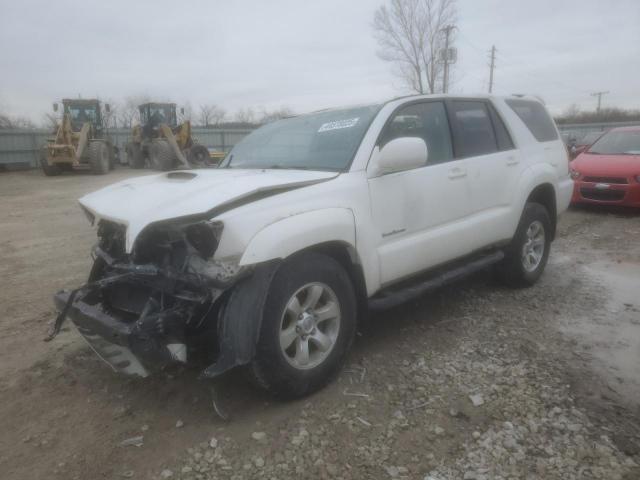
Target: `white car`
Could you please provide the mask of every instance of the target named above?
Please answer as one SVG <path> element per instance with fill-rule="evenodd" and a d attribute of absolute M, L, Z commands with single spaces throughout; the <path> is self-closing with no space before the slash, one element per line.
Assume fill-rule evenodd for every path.
<path fill-rule="evenodd" d="M 65 318 L 70 318 L 95 351 L 116 370 L 143 376 L 163 364 L 179 362 L 203 365 L 203 377 L 214 377 L 242 365 L 259 384 L 281 397 L 299 397 L 321 388 L 341 368 L 354 337 L 357 322 L 369 309 L 391 306 L 492 263 L 509 286 L 531 286 L 544 271 L 559 214 L 568 207 L 572 191 L 566 148 L 543 104 L 534 97 L 450 96 L 408 96 L 381 104 L 323 111 L 278 121 L 259 128 L 236 145 L 218 169 L 175 171 L 125 180 L 79 199 L 81 206 L 98 231 L 99 240 L 93 252 L 95 261 L 88 283 L 76 290 L 59 292 L 55 298 L 60 313 L 50 335 L 55 336 Z"/>

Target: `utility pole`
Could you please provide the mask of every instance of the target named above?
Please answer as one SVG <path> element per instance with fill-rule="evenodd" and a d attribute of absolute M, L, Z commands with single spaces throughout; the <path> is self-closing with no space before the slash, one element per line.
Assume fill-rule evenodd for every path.
<path fill-rule="evenodd" d="M 445 35 L 445 46 L 444 53 L 443 58 L 444 56 L 443 87 L 443 93 L 447 93 L 448 89 L 449 71 L 449 42 L 450 32 L 456 27 L 452 25 L 448 25 L 443 28 Z"/>
<path fill-rule="evenodd" d="M 496 48 L 494 44 L 491 49 L 491 55 L 490 59 L 491 61 L 490 65 L 490 69 L 489 88 L 488 89 L 489 93 L 492 93 L 493 85 L 494 74 L 495 64 L 495 60 Z"/>
<path fill-rule="evenodd" d="M 610 93 L 609 91 L 598 91 L 600 92 L 595 92 L 590 95 L 598 98 L 598 99 L 596 112 L 599 113 L 601 109 L 601 100 L 603 95 Z"/>

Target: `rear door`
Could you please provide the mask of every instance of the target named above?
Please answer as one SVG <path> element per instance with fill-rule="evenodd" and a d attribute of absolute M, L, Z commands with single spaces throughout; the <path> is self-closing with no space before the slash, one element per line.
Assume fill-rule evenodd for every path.
<path fill-rule="evenodd" d="M 498 241 L 504 240 L 511 235 L 509 219 L 510 208 L 520 172 L 523 167 L 520 153 L 516 148 L 504 123 L 489 100 L 485 99 L 450 99 L 447 104 L 451 119 L 456 157 L 466 160 L 470 201 L 469 210 L 470 216 L 468 220 L 473 231 L 474 247 L 479 248 Z"/>

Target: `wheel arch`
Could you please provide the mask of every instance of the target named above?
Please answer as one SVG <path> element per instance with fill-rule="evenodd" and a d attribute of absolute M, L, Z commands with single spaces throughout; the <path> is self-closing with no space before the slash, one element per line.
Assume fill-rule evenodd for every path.
<path fill-rule="evenodd" d="M 358 318 L 361 320 L 368 310 L 367 303 L 367 290 L 365 277 L 363 267 L 356 249 L 353 245 L 343 241 L 329 241 L 310 246 L 292 254 L 289 258 L 297 255 L 301 255 L 311 252 L 322 254 L 331 258 L 340 264 L 344 269 L 348 275 L 352 283 L 356 297 L 358 312 Z"/>
<path fill-rule="evenodd" d="M 537 203 L 543 206 L 548 212 L 551 222 L 551 240 L 555 239 L 556 234 L 557 216 L 557 204 L 555 188 L 551 183 L 546 182 L 538 185 L 530 192 L 526 200 L 526 203 Z"/>

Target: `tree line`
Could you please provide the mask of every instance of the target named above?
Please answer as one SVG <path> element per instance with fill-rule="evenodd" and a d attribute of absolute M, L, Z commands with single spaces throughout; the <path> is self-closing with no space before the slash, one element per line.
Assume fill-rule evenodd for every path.
<path fill-rule="evenodd" d="M 612 122 L 623 122 L 640 121 L 640 110 L 636 109 L 623 109 L 614 107 L 602 108 L 600 110 L 586 111 L 581 110 L 577 104 L 573 104 L 555 118 L 556 123 L 561 124 L 603 123 Z"/>
<path fill-rule="evenodd" d="M 231 113 L 219 105 L 211 103 L 201 104 L 194 108 L 189 101 L 183 105 L 177 104 L 177 114 L 179 122 L 190 121 L 195 126 L 208 128 L 221 127 L 252 127 L 295 115 L 293 110 L 285 105 L 275 109 L 268 109 L 264 107 L 249 107 L 241 108 Z M 112 99 L 102 99 L 104 123 L 110 128 L 131 128 L 136 124 L 140 123 L 139 105 L 154 101 L 170 103 L 165 99 L 153 99 L 147 95 L 133 95 L 119 101 Z M 43 114 L 39 124 L 24 116 L 10 115 L 0 104 L 0 129 L 17 129 L 56 128 L 61 117 L 52 112 Z M 104 108 L 104 104 L 109 104 L 109 112 Z"/>

